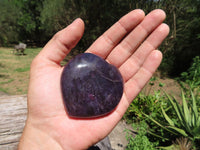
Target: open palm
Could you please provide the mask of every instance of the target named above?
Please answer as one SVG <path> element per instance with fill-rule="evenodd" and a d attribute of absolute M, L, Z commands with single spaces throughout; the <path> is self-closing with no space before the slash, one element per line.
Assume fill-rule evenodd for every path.
<path fill-rule="evenodd" d="M 23 145 L 26 141 L 25 137 L 29 138 L 29 142 L 31 143 L 31 136 L 27 136 L 32 133 L 28 130 L 32 130 L 38 135 L 34 137 L 36 138 L 40 136 L 46 138 L 43 141 L 43 145 L 40 146 L 41 149 L 62 149 L 66 150 L 71 149 L 86 149 L 108 135 L 122 117 L 129 105 L 141 90 L 150 78 L 161 62 L 162 56 L 161 52 L 158 51 L 157 48 L 165 38 L 168 35 L 169 29 L 167 25 L 162 23 L 165 18 L 165 13 L 161 10 L 155 10 L 145 16 L 143 11 L 139 10 L 134 10 L 123 17 L 101 36 L 90 46 L 86 52 L 93 53 L 103 58 L 108 62 L 116 66 L 122 74 L 124 82 L 124 92 L 121 101 L 115 110 L 110 114 L 103 117 L 92 119 L 75 119 L 68 116 L 63 103 L 60 85 L 60 80 L 63 67 L 59 64 L 64 58 L 77 43 L 83 35 L 84 29 L 84 24 L 81 19 L 77 19 L 70 25 L 55 35 L 47 44 L 33 61 L 31 66 L 29 90 L 28 93 L 28 117 L 22 138 L 20 146 L 22 150 Z"/>

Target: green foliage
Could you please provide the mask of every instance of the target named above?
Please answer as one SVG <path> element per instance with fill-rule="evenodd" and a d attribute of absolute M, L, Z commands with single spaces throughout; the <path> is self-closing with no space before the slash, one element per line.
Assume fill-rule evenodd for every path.
<path fill-rule="evenodd" d="M 161 82 L 159 83 L 159 87 L 164 87 L 165 84 Z"/>
<path fill-rule="evenodd" d="M 199 16 L 200 10 L 200 1 L 198 0 L 183 0 L 181 4 L 176 6 L 180 6 L 180 7 L 176 12 L 176 35 L 174 38 L 174 44 L 173 48 L 174 48 L 173 54 L 175 59 L 174 60 L 173 69 L 172 71 L 176 73 L 180 73 L 186 70 L 189 66 L 192 60 L 195 56 L 200 56 L 199 45 L 200 40 L 199 42 L 198 36 L 200 32 L 200 26 L 196 24 L 198 24 L 200 20 L 200 14 Z"/>
<path fill-rule="evenodd" d="M 51 36 L 56 31 L 60 30 L 66 26 L 66 23 L 70 24 L 68 23 L 70 15 L 71 14 L 67 14 L 67 11 L 68 13 L 70 8 L 69 8 L 65 10 L 65 0 L 60 0 L 59 2 L 56 0 L 46 0 L 43 2 L 44 7 L 45 6 L 41 11 L 40 22 L 41 20 L 41 26 L 40 28 L 45 30 L 45 34 L 47 34 L 47 36 Z"/>
<path fill-rule="evenodd" d="M 188 138 L 192 143 L 194 148 L 195 144 L 197 146 L 200 141 L 200 107 L 198 103 L 196 103 L 200 101 L 198 94 L 194 95 L 194 91 L 190 90 L 190 94 L 185 94 L 182 90 L 182 100 L 180 103 L 173 97 L 168 95 L 167 93 L 163 94 L 160 92 L 155 92 L 155 94 L 146 96 L 141 94 L 134 100 L 128 109 L 123 118 L 129 123 L 137 122 L 139 124 L 144 121 L 145 121 L 148 126 L 145 136 L 148 137 L 151 142 L 155 142 L 159 143 L 158 146 L 163 146 L 167 148 L 177 147 L 178 144 L 172 145 L 175 140 L 181 137 Z"/>
<path fill-rule="evenodd" d="M 12 3 L 8 3 L 10 2 L 6 0 L 1 0 L 0 3 L 0 15 L 1 13 L 0 22 L 0 46 L 7 46 L 8 44 L 13 42 L 17 40 L 18 36 L 17 29 L 17 20 L 19 17 L 18 13 L 17 13 L 19 9 Z"/>
<path fill-rule="evenodd" d="M 150 137 L 151 141 L 155 141 L 160 143 L 160 144 L 164 143 L 168 145 L 168 144 L 172 143 L 169 141 L 172 140 L 176 138 L 176 137 L 177 136 L 173 137 L 173 134 L 166 131 L 161 127 L 157 126 L 156 122 L 151 121 L 151 119 L 149 118 L 155 118 L 159 120 L 163 120 L 163 118 L 162 111 L 160 106 L 162 105 L 164 109 L 165 109 L 169 110 L 170 114 L 170 116 L 174 116 L 175 114 L 172 112 L 171 111 L 172 108 L 168 106 L 169 101 L 166 98 L 159 90 L 152 95 L 147 95 L 147 96 L 141 93 L 136 97 L 130 105 L 125 114 L 124 117 L 127 123 L 134 123 L 132 122 L 140 123 L 141 121 L 145 121 L 148 125 L 149 127 L 147 133 L 148 131 L 147 137 Z M 173 121 L 178 122 L 178 119 L 174 118 Z M 150 117 L 146 117 L 147 116 L 148 116 Z"/>
<path fill-rule="evenodd" d="M 199 38 L 200 36 L 200 26 L 198 25 L 200 21 L 200 0 L 181 0 L 183 1 L 175 0 L 139 0 L 135 1 L 125 0 L 115 0 L 111 1 L 103 0 L 62 0 L 58 1 L 54 0 L 39 0 L 35 1 L 21 0 L 0 0 L 0 11 L 1 15 L 0 22 L 0 46 L 7 46 L 15 44 L 19 42 L 24 42 L 31 46 L 31 45 L 42 46 L 58 31 L 70 24 L 73 20 L 79 17 L 83 19 L 85 23 L 85 33 L 83 37 L 76 48 L 80 52 L 85 51 L 90 45 L 98 37 L 121 17 L 130 11 L 134 9 L 140 8 L 144 10 L 146 14 L 152 10 L 158 8 L 163 9 L 167 15 L 166 22 L 170 27 L 170 34 L 159 49 L 164 53 L 164 59 L 159 69 L 162 71 L 162 75 L 166 75 L 170 73 L 172 75 L 177 75 L 187 69 L 194 56 L 200 56 L 199 46 L 200 42 Z"/>
<path fill-rule="evenodd" d="M 163 107 L 161 107 L 162 112 L 163 116 L 163 119 L 160 120 L 157 118 L 150 117 L 149 115 L 144 115 L 146 116 L 150 119 L 158 126 L 162 128 L 168 132 L 168 133 L 173 135 L 175 136 L 184 137 L 188 138 L 195 143 L 196 142 L 200 142 L 200 113 L 197 106 L 196 101 L 199 101 L 200 99 L 196 99 L 196 98 L 191 90 L 190 93 L 190 99 L 191 103 L 187 103 L 185 95 L 182 90 L 182 105 L 179 104 L 175 98 L 173 98 L 167 94 L 166 95 L 168 99 L 170 102 L 170 107 L 172 107 L 171 111 L 172 111 L 176 114 L 176 118 L 178 118 L 178 121 L 175 122 L 173 119 L 173 116 L 171 116 L 167 113 L 170 112 L 166 109 L 163 109 Z M 162 122 L 164 118 L 166 122 Z M 167 135 L 163 135 L 164 138 Z"/>
<path fill-rule="evenodd" d="M 164 9 L 167 15 L 166 22 L 170 27 L 170 33 L 168 37 L 163 43 L 160 48 L 164 55 L 164 58 L 159 69 L 162 70 L 162 74 L 166 75 L 167 73 L 174 76 L 178 76 L 180 73 L 186 70 L 191 62 L 193 57 L 198 56 L 200 56 L 200 52 L 198 46 L 200 42 L 199 40 L 200 26 L 199 27 L 198 23 L 200 20 L 199 10 L 200 6 L 200 1 L 198 0 L 181 0 L 183 1 L 175 0 L 161 0 L 162 6 L 160 8 Z"/>
<path fill-rule="evenodd" d="M 133 129 L 138 131 L 137 132 L 137 133 L 135 137 L 134 137 L 128 132 L 127 131 L 127 135 L 126 137 L 128 141 L 128 146 L 127 144 L 126 150 L 153 150 L 157 149 L 154 147 L 158 144 L 150 142 L 147 136 L 146 137 L 148 125 L 144 122 L 140 122 L 140 124 L 131 124 L 133 125 Z"/>
<path fill-rule="evenodd" d="M 188 68 L 187 72 L 185 72 L 181 73 L 181 75 L 179 79 L 179 80 L 183 81 L 189 85 L 192 89 L 199 88 L 200 86 L 200 58 L 199 56 L 195 56 L 197 57 L 193 58 L 193 62 L 189 69 Z M 183 87 L 184 84 L 180 82 Z"/>
<path fill-rule="evenodd" d="M 38 45 L 42 42 L 43 38 L 43 30 L 40 29 L 41 23 L 39 17 L 40 19 L 40 12 L 42 8 L 43 0 L 31 1 L 19 0 L 15 0 L 16 6 L 21 10 L 17 13 L 19 14 L 19 18 L 17 23 L 18 25 L 19 36 L 19 40 L 27 43 L 28 42 L 33 41 L 37 43 Z"/>
<path fill-rule="evenodd" d="M 128 123 L 137 122 L 141 122 L 139 121 L 145 120 L 146 117 L 142 114 L 147 114 L 153 117 L 159 117 L 160 113 L 158 112 L 161 112 L 161 108 L 160 107 L 161 103 L 165 103 L 164 97 L 162 96 L 161 95 L 160 91 L 156 91 L 154 95 L 150 95 L 146 96 L 143 94 L 139 94 L 133 101 L 130 105 L 125 114 L 124 117 Z"/>

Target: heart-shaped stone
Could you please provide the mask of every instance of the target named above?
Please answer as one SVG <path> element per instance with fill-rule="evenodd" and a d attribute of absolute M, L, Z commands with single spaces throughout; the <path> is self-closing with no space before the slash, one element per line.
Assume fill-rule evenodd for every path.
<path fill-rule="evenodd" d="M 84 118 L 96 117 L 108 114 L 110 112 L 117 106 L 122 96 L 123 92 L 123 81 L 122 77 L 120 73 L 116 67 L 108 63 L 103 59 L 93 54 L 89 53 L 84 53 L 78 55 L 70 61 L 64 68 L 61 78 L 61 86 L 63 97 L 64 103 L 69 116 L 73 117 Z"/>

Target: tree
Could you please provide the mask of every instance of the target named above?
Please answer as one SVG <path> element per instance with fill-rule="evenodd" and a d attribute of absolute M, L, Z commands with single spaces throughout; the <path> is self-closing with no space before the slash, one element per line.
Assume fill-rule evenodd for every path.
<path fill-rule="evenodd" d="M 185 0 L 184 2 L 183 8 L 179 15 L 180 19 L 177 20 L 177 36 L 175 40 L 176 43 L 174 47 L 175 47 L 176 51 L 174 53 L 175 58 L 174 63 L 174 70 L 178 71 L 179 74 L 189 68 L 190 64 L 191 64 L 192 60 L 195 56 L 200 56 L 200 52 L 199 48 L 200 40 L 199 36 L 200 30 L 199 21 L 200 23 L 200 1 L 198 0 Z"/>
<path fill-rule="evenodd" d="M 12 3 L 8 3 L 10 2 L 7 0 L 1 0 L 0 3 L 0 15 L 1 13 L 0 22 L 0 46 L 7 46 L 11 43 L 13 43 L 18 40 L 18 35 L 17 30 L 18 32 L 17 24 L 17 20 L 19 16 L 18 13 L 19 9 Z M 13 17 L 14 16 L 16 17 Z"/>
<path fill-rule="evenodd" d="M 62 0 L 58 1 L 54 0 L 40 0 L 36 1 L 22 0 L 0 0 L 0 11 L 1 15 L 0 22 L 0 45 L 7 45 L 20 42 L 19 41 L 27 43 L 30 47 L 30 42 L 34 43 L 38 46 L 44 45 L 55 33 L 68 25 L 75 19 L 79 17 L 83 19 L 85 23 L 85 34 L 75 49 L 77 49 L 82 52 L 100 35 L 105 31 L 122 16 L 132 10 L 137 8 L 141 8 L 147 13 L 154 9 L 159 8 L 163 9 L 167 15 L 166 22 L 170 27 L 170 34 L 168 37 L 159 48 L 164 53 L 164 58 L 160 68 L 162 71 L 171 75 L 178 75 L 189 67 L 193 57 L 200 54 L 199 48 L 200 40 L 200 28 L 199 24 L 200 20 L 200 1 L 198 0 L 138 0 L 137 1 L 131 0 L 114 0 L 110 1 L 104 0 Z"/>
<path fill-rule="evenodd" d="M 19 18 L 17 22 L 17 23 L 19 27 L 19 40 L 24 42 L 27 43 L 31 42 L 37 45 L 40 45 L 42 41 L 42 36 L 43 31 L 40 28 L 41 24 L 39 19 L 40 17 L 40 12 L 42 7 L 43 1 L 43 0 L 32 1 L 26 0 L 15 0 L 15 5 L 20 9 L 19 14 L 20 17 Z"/>
<path fill-rule="evenodd" d="M 65 16 L 64 4 L 65 0 L 60 0 L 58 4 L 58 1 L 56 0 L 45 0 L 43 3 L 43 9 L 41 11 L 40 22 L 41 20 L 41 27 L 44 31 L 45 29 L 45 34 L 47 34 L 47 36 L 51 36 L 53 34 L 57 31 L 63 28 L 64 27 L 63 24 L 65 24 L 63 20 L 67 21 L 66 18 L 68 16 Z"/>

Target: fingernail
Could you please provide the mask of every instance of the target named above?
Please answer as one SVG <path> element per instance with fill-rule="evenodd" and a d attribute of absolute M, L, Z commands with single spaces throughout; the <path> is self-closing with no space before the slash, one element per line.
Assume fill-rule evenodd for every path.
<path fill-rule="evenodd" d="M 75 23 L 79 22 L 80 18 L 75 19 L 72 23 L 73 24 L 77 24 Z"/>

